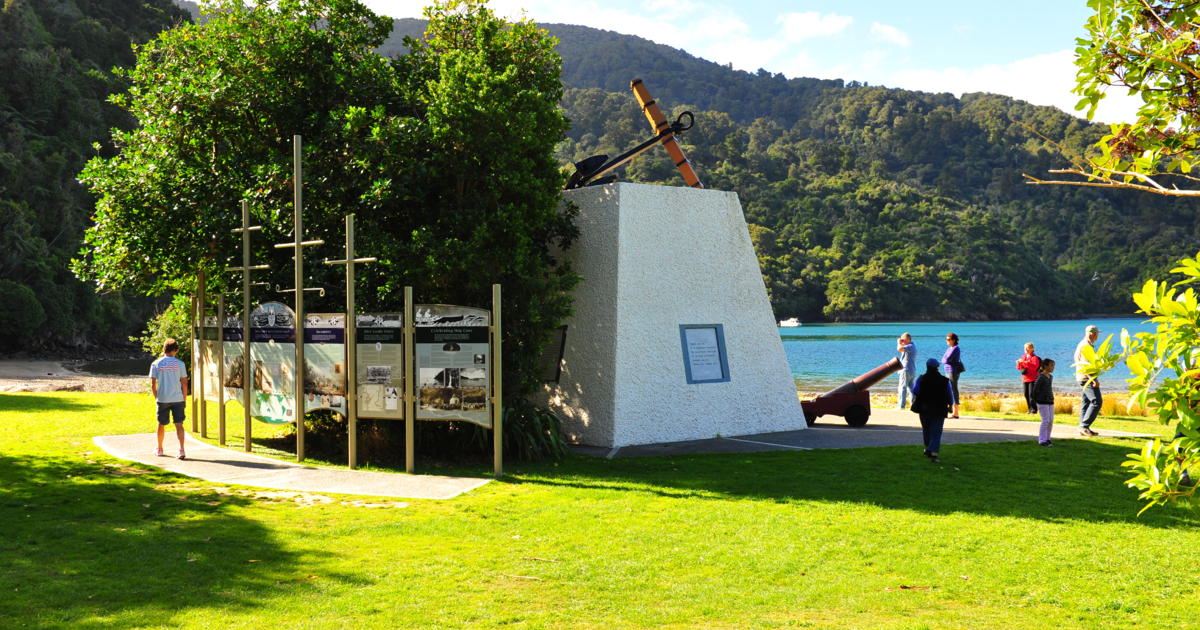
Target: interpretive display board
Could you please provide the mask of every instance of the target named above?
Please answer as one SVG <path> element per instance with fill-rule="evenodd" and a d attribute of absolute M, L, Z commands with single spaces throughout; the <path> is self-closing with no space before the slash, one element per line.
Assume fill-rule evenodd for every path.
<path fill-rule="evenodd" d="M 306 363 L 304 389 L 305 393 L 305 411 L 328 409 L 346 415 L 345 315 L 341 313 L 313 313 L 305 315 L 304 336 L 304 358 Z"/>
<path fill-rule="evenodd" d="M 192 385 L 198 385 L 199 376 L 203 374 L 202 385 L 203 391 L 199 392 L 203 400 L 218 402 L 222 402 L 219 379 L 219 368 L 218 361 L 220 353 L 218 346 L 220 342 L 220 331 L 218 327 L 218 318 L 214 316 L 205 316 L 203 325 L 198 331 L 197 337 L 200 348 L 200 361 L 199 369 L 192 369 L 196 374 L 192 381 Z"/>
<path fill-rule="evenodd" d="M 362 418 L 381 419 L 404 419 L 404 407 L 402 403 L 404 358 L 403 335 L 403 317 L 401 313 L 374 313 L 356 315 L 356 351 L 357 415 Z"/>
<path fill-rule="evenodd" d="M 416 305 L 414 309 L 414 334 L 416 378 L 418 387 L 417 420 L 462 420 L 491 428 L 489 367 L 490 363 L 489 330 L 490 313 L 484 309 L 447 305 Z"/>
<path fill-rule="evenodd" d="M 267 302 L 252 310 L 250 319 L 251 355 L 254 395 L 251 402 L 251 414 L 255 419 L 269 423 L 285 423 L 295 421 L 295 317 L 293 311 L 285 305 L 277 302 Z"/>
<path fill-rule="evenodd" d="M 244 338 L 241 317 L 232 315 L 226 317 L 222 330 L 222 340 L 225 366 L 224 373 L 225 379 L 223 384 L 226 400 L 242 400 L 245 363 L 244 358 Z"/>

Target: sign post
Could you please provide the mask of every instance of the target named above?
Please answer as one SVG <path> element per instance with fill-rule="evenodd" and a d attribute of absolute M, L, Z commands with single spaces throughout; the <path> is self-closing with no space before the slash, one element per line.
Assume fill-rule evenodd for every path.
<path fill-rule="evenodd" d="M 305 314 L 304 310 L 303 291 L 308 290 L 303 287 L 303 246 L 324 244 L 323 240 L 304 241 L 302 216 L 303 204 L 302 139 L 300 135 L 293 135 L 293 167 L 294 193 L 293 242 L 276 244 L 275 248 L 293 248 L 294 264 L 294 288 L 280 292 L 295 292 L 295 302 L 294 314 L 296 318 L 295 363 L 300 374 L 294 380 L 296 407 L 296 457 L 299 462 L 304 461 L 304 415 L 303 405 L 304 397 L 304 336 L 303 331 Z M 324 290 L 313 288 L 318 291 Z"/>
<path fill-rule="evenodd" d="M 202 269 L 199 273 L 198 286 L 198 322 L 199 326 L 196 346 L 198 351 L 193 358 L 194 391 L 200 392 L 199 409 L 200 433 L 201 437 L 207 438 L 207 418 L 206 413 L 207 407 L 204 386 L 204 371 L 205 367 L 204 356 L 206 317 L 207 306 L 206 301 L 206 274 Z"/>
<path fill-rule="evenodd" d="M 492 317 L 491 336 L 492 344 L 491 348 L 492 362 L 492 421 L 493 439 L 494 477 L 498 478 L 503 475 L 503 409 L 502 386 L 502 368 L 501 289 L 501 285 L 497 284 L 492 284 Z"/>
<path fill-rule="evenodd" d="M 346 413 L 348 428 L 348 465 L 350 469 L 357 469 L 357 421 L 358 417 L 357 362 L 357 345 L 355 295 L 355 264 L 375 262 L 377 258 L 355 258 L 354 233 L 354 215 L 350 214 L 346 216 L 346 251 L 344 260 L 325 260 L 325 264 L 344 264 L 346 268 L 345 284 L 346 304 L 345 335 L 345 353 L 347 370 Z"/>
<path fill-rule="evenodd" d="M 218 321 L 216 342 L 217 346 L 217 357 L 218 381 L 216 390 L 218 398 L 218 440 L 220 445 L 225 446 L 226 432 L 225 381 L 224 330 L 226 314 L 225 309 L 225 295 L 223 291 L 218 296 Z"/>
<path fill-rule="evenodd" d="M 251 452 L 252 418 L 251 411 L 252 389 L 252 371 L 250 341 L 250 271 L 269 269 L 269 265 L 250 266 L 250 232 L 260 230 L 262 226 L 250 226 L 248 200 L 241 201 L 242 226 L 231 231 L 242 234 L 242 267 L 227 267 L 225 271 L 240 271 L 242 275 L 242 339 L 243 343 L 242 402 L 244 413 L 244 452 Z"/>
<path fill-rule="evenodd" d="M 412 287 L 406 285 L 404 289 L 403 330 L 403 346 L 405 350 L 404 368 L 405 442 L 405 458 L 406 472 L 412 474 L 415 470 L 415 433 L 416 411 L 416 398 L 414 392 L 414 363 L 413 359 L 414 337 L 413 294 Z"/>

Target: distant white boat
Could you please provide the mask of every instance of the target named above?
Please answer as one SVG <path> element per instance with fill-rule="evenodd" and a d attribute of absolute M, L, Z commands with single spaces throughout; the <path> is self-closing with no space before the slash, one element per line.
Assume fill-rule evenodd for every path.
<path fill-rule="evenodd" d="M 798 327 L 802 325 L 800 321 L 796 317 L 792 317 L 787 319 L 778 321 L 778 327 Z"/>

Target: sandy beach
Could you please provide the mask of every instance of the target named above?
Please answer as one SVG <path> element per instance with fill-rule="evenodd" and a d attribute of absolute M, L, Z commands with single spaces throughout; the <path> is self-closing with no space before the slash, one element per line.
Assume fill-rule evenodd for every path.
<path fill-rule="evenodd" d="M 148 378 L 138 376 L 121 376 L 95 375 L 75 370 L 66 362 L 47 360 L 7 360 L 0 360 L 0 393 L 5 392 L 83 391 L 92 392 L 117 392 L 140 393 L 148 390 Z"/>

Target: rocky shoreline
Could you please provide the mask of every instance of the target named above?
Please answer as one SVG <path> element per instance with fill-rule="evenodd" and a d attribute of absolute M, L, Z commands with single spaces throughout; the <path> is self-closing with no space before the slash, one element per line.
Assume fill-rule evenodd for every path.
<path fill-rule="evenodd" d="M 0 393 L 13 392 L 36 392 L 69 391 L 126 393 L 141 393 L 148 392 L 148 379 L 143 376 L 113 376 L 89 374 L 71 369 L 68 362 L 49 360 L 0 360 Z"/>

